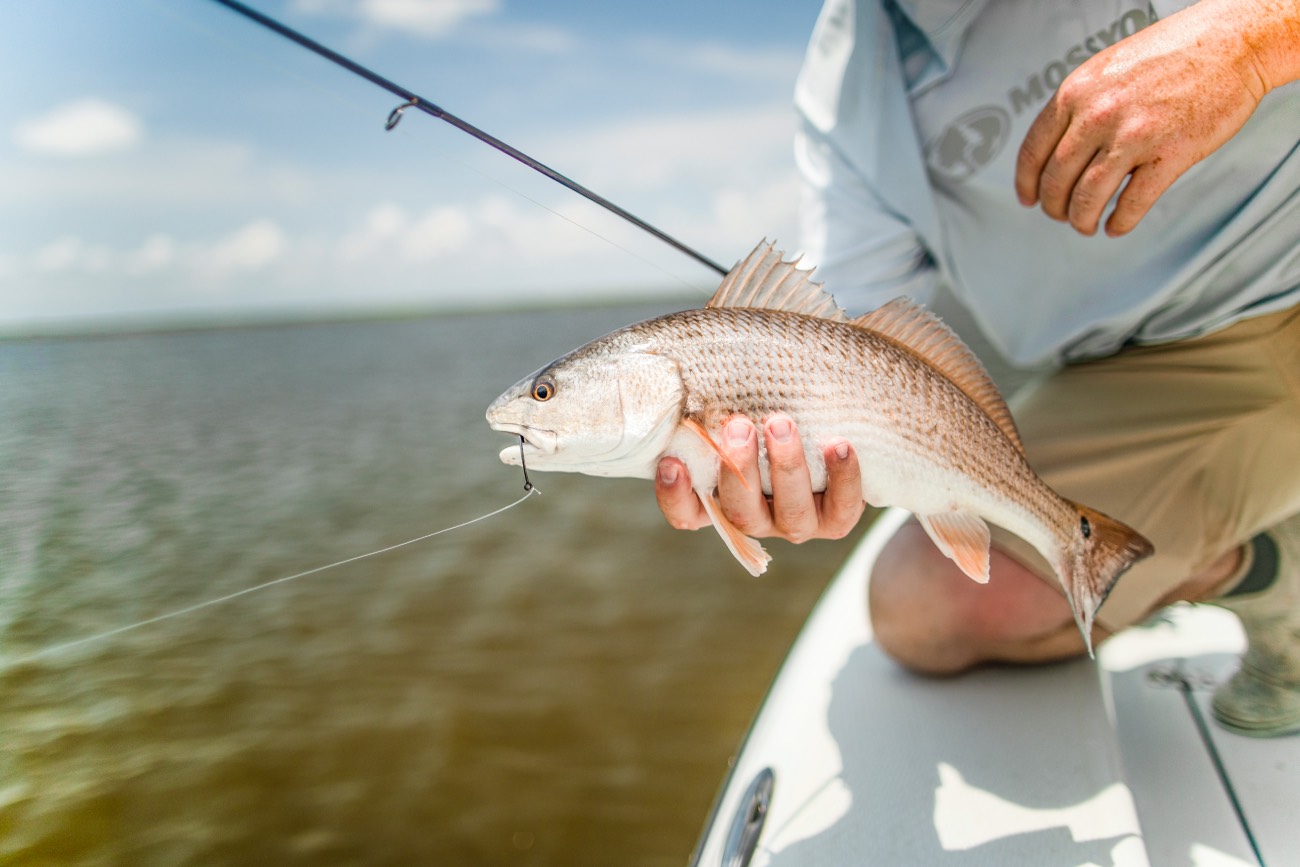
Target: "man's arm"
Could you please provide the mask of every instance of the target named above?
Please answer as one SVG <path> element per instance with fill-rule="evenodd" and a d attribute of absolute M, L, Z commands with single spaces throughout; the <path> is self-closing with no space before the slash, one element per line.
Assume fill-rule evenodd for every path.
<path fill-rule="evenodd" d="M 1015 184 L 1021 204 L 1040 205 L 1047 216 L 1069 223 L 1082 234 L 1093 235 L 1108 203 L 1128 178 L 1104 230 L 1116 237 L 1133 230 L 1155 202 L 1184 171 L 1220 147 L 1241 129 L 1267 92 L 1300 78 L 1300 0 L 1202 0 L 1098 53 L 1069 75 L 1030 128 L 1019 154 Z"/>

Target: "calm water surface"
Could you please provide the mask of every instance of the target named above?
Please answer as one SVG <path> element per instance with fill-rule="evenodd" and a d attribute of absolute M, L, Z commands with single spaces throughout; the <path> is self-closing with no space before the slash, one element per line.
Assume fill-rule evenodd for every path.
<path fill-rule="evenodd" d="M 659 517 L 648 482 L 536 474 L 543 495 L 476 526 L 35 661 L 30 653 L 430 532 L 505 505 L 522 494 L 520 474 L 496 459 L 510 439 L 487 428 L 482 411 L 500 391 L 542 363 L 614 327 L 665 310 L 619 308 L 133 336 L 0 342 L 0 863 L 8 865 L 684 865 L 745 727 L 794 633 L 850 544 L 769 545 L 776 562 L 761 580 L 747 576 L 712 532 L 674 533 Z"/>

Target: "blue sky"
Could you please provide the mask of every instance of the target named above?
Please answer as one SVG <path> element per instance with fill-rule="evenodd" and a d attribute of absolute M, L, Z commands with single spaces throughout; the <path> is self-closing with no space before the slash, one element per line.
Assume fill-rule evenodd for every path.
<path fill-rule="evenodd" d="M 285 313 L 311 315 L 580 298 L 616 292 L 694 291 L 704 298 L 718 280 L 712 272 L 435 119 L 411 111 L 392 134 L 382 126 L 398 99 L 206 0 L 43 0 L 7 5 L 0 58 L 0 330 L 157 316 L 203 320 Z M 696 2 L 522 2 L 518 0 L 251 0 L 251 4 L 522 149 L 728 266 L 766 235 L 794 249 L 797 194 L 791 155 L 793 81 L 819 6 L 815 0 Z"/>

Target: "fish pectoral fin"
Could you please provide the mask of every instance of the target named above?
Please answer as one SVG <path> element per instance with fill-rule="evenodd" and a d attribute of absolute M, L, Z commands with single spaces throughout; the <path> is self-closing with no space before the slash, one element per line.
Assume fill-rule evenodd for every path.
<path fill-rule="evenodd" d="M 765 572 L 771 557 L 757 540 L 744 534 L 726 518 L 716 497 L 712 492 L 696 492 L 719 535 L 733 555 L 752 575 L 757 576 Z"/>
<path fill-rule="evenodd" d="M 936 514 L 918 516 L 921 525 L 939 550 L 953 561 L 967 575 L 978 583 L 987 583 L 989 579 L 989 551 L 991 539 L 989 528 L 982 518 L 970 512 L 948 512 Z"/>
<path fill-rule="evenodd" d="M 723 464 L 733 472 L 747 492 L 753 489 L 740 469 L 712 438 L 702 424 L 689 416 L 683 418 L 681 422 L 682 427 L 696 434 L 700 440 L 718 455 Z"/>

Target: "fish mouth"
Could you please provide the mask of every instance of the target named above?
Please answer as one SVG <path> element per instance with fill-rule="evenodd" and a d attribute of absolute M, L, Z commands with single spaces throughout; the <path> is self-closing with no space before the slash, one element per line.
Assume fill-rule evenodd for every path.
<path fill-rule="evenodd" d="M 528 427 L 523 425 L 505 422 L 493 422 L 490 426 L 495 430 L 516 435 L 524 442 L 504 448 L 499 455 L 504 463 L 519 465 L 522 450 L 524 455 L 550 455 L 556 453 L 558 437 L 555 431 Z"/>

